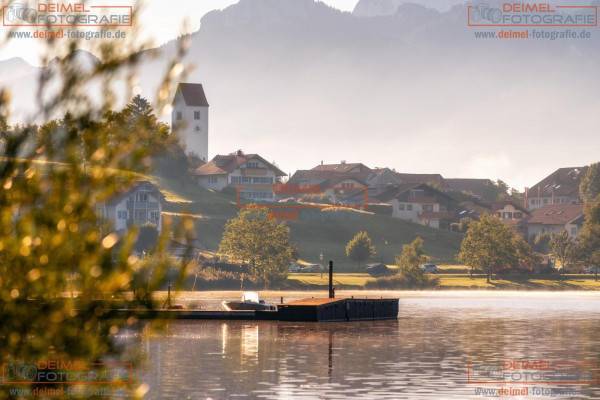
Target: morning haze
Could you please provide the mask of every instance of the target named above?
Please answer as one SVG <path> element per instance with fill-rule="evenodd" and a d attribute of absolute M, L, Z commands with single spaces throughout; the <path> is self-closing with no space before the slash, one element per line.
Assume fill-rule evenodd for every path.
<path fill-rule="evenodd" d="M 321 162 L 362 162 L 372 167 L 387 166 L 403 172 L 440 173 L 446 177 L 470 177 L 501 178 L 516 188 L 531 186 L 558 166 L 577 166 L 596 161 L 600 144 L 599 83 L 596 77 L 600 64 L 597 36 L 587 40 L 534 40 L 526 41 L 476 40 L 466 24 L 466 7 L 459 4 L 442 11 L 413 4 L 401 4 L 395 14 L 385 14 L 385 1 L 361 0 L 353 15 L 311 0 L 243 0 L 224 9 L 210 12 L 202 18 L 199 30 L 192 34 L 192 45 L 186 61 L 196 65 L 188 80 L 203 82 L 211 105 L 211 120 L 209 157 L 238 150 L 260 153 L 274 161 L 287 173 L 312 167 Z M 11 84 L 17 109 L 28 109 L 30 90 L 17 90 L 35 83 L 21 68 Z M 157 84 L 155 77 L 165 68 L 161 60 L 146 63 L 141 70 L 142 94 L 148 97 Z M 170 42 L 161 47 L 167 56 L 174 53 L 177 43 Z"/>

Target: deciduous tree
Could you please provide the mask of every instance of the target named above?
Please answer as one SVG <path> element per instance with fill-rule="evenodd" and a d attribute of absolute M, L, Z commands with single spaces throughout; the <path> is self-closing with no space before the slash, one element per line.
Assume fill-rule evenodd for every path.
<path fill-rule="evenodd" d="M 376 254 L 375 248 L 367 232 L 365 231 L 360 231 L 347 243 L 345 251 L 346 252 L 346 256 L 352 260 L 357 262 L 357 264 L 364 262 Z"/>
<path fill-rule="evenodd" d="M 290 243 L 290 233 L 288 225 L 279 222 L 269 214 L 268 208 L 254 206 L 241 209 L 237 217 L 228 221 L 219 247 L 219 252 L 234 260 L 248 264 L 250 275 L 261 280 L 266 287 L 275 282 L 285 279 L 289 266 L 294 254 L 294 248 Z"/>
<path fill-rule="evenodd" d="M 550 240 L 550 248 L 551 254 L 561 265 L 561 271 L 567 271 L 572 264 L 577 260 L 577 247 L 575 242 L 565 230 L 561 232 L 552 234 Z"/>
<path fill-rule="evenodd" d="M 477 221 L 472 222 L 461 244 L 461 248 L 458 257 L 464 264 L 486 271 L 488 283 L 492 278 L 493 274 L 500 268 L 519 266 L 521 261 L 529 261 L 531 250 L 527 244 L 497 218 L 490 215 L 484 215 Z"/>
<path fill-rule="evenodd" d="M 586 202 L 590 202 L 594 200 L 600 193 L 600 162 L 590 164 L 585 174 L 582 178 L 580 185 L 580 194 L 582 199 Z"/>

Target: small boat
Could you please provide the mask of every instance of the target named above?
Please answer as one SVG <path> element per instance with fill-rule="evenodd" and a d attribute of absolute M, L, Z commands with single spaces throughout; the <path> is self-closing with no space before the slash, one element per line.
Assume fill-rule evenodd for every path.
<path fill-rule="evenodd" d="M 277 311 L 277 305 L 267 303 L 263 300 L 259 300 L 259 296 L 257 292 L 243 292 L 242 296 L 241 301 L 224 301 L 222 304 L 225 309 L 229 311 Z"/>

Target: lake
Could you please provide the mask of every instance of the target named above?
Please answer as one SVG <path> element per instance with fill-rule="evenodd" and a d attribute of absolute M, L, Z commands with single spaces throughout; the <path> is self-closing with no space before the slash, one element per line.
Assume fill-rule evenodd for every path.
<path fill-rule="evenodd" d="M 351 398 L 374 399 L 481 399 L 498 397 L 525 399 L 573 398 L 600 399 L 600 387 L 597 383 L 600 357 L 600 294 L 580 292 L 462 292 L 384 292 L 386 296 L 397 295 L 401 298 L 398 321 L 331 323 L 290 323 L 263 321 L 174 321 L 160 334 L 142 337 L 140 342 L 146 360 L 140 372 L 143 380 L 150 386 L 147 399 L 200 399 L 251 398 L 277 399 L 320 398 L 334 399 Z M 279 299 L 278 294 L 271 294 L 272 299 Z"/>

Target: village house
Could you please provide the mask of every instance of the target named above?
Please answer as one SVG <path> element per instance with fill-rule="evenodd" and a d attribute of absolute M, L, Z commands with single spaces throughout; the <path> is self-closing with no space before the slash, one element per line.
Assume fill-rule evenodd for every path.
<path fill-rule="evenodd" d="M 281 182 L 281 177 L 286 176 L 280 169 L 257 154 L 246 154 L 240 150 L 227 155 L 217 155 L 209 162 L 197 168 L 193 173 L 200 186 L 210 189 L 220 191 L 228 187 L 233 187 L 238 191 L 241 198 L 256 201 L 274 201 L 275 197 L 274 190 L 274 185 Z"/>
<path fill-rule="evenodd" d="M 517 203 L 510 200 L 506 200 L 504 201 L 496 202 L 492 204 L 491 210 L 500 220 L 507 221 L 518 222 L 523 220 L 530 215 L 529 211 L 517 204 Z"/>
<path fill-rule="evenodd" d="M 162 226 L 162 220 L 161 216 L 164 197 L 156 186 L 150 182 L 146 181 L 141 181 L 136 183 L 127 191 L 117 195 L 108 201 L 96 204 L 96 211 L 99 217 L 111 223 L 117 233 L 122 233 L 134 226 L 139 226 L 150 224 L 155 226 L 160 233 Z"/>
<path fill-rule="evenodd" d="M 539 208 L 533 210 L 527 222 L 527 236 L 530 240 L 534 240 L 539 234 L 548 234 L 559 233 L 565 231 L 573 238 L 577 237 L 584 221 L 584 216 L 583 205 L 579 204 L 557 204 L 553 205 L 549 205 Z"/>
<path fill-rule="evenodd" d="M 491 206 L 491 213 L 500 219 L 505 224 L 524 237 L 527 237 L 527 220 L 530 216 L 530 212 L 516 202 L 511 200 L 503 200 L 505 201 L 494 202 Z"/>
<path fill-rule="evenodd" d="M 346 172 L 342 170 L 314 169 L 309 170 L 297 170 L 288 182 L 288 186 L 292 187 L 297 186 L 298 189 L 295 197 L 304 197 L 305 189 L 310 189 L 310 193 L 322 197 L 328 198 L 330 202 L 337 203 L 360 203 L 368 193 L 366 193 L 368 186 L 361 176 L 365 176 L 365 172 Z"/>
<path fill-rule="evenodd" d="M 567 204 L 576 204 L 581 203 L 579 192 L 580 182 L 588 167 L 574 167 L 572 168 L 560 168 L 530 188 L 526 188 L 525 193 L 525 198 L 526 206 L 529 210 L 533 210 L 544 207 L 548 205 Z"/>
<path fill-rule="evenodd" d="M 404 184 L 389 188 L 375 198 L 378 200 L 391 205 L 393 217 L 438 229 L 448 229 L 450 225 L 456 218 L 455 212 L 457 205 L 455 200 L 441 191 L 425 184 Z"/>

